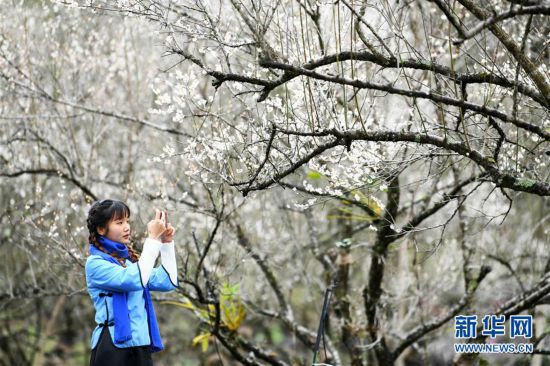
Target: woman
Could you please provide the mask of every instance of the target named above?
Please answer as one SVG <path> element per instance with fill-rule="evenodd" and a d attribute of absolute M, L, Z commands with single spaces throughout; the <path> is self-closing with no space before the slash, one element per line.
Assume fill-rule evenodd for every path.
<path fill-rule="evenodd" d="M 163 347 L 149 291 L 171 291 L 178 288 L 177 269 L 173 237 L 176 229 L 166 221 L 166 214 L 156 210 L 155 218 L 147 224 L 148 236 L 144 243 L 141 255 L 136 252 L 130 243 L 130 209 L 122 201 L 104 200 L 92 205 L 88 213 L 87 224 L 89 232 L 90 255 L 87 259 L 85 268 L 88 290 L 96 310 L 95 318 L 97 325 L 92 334 L 90 366 L 127 365 L 137 366 L 153 364 L 151 353 L 161 351 Z M 153 268 L 159 253 L 161 257 L 161 266 Z"/>

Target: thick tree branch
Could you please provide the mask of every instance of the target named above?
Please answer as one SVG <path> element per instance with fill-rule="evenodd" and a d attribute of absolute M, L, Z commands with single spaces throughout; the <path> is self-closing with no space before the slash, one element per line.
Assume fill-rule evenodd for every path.
<path fill-rule="evenodd" d="M 292 173 L 315 157 L 336 146 L 348 146 L 353 141 L 400 142 L 407 142 L 431 145 L 455 152 L 471 160 L 487 172 L 493 183 L 500 187 L 543 196 L 550 196 L 550 184 L 540 181 L 516 176 L 500 171 L 492 157 L 485 156 L 474 150 L 470 150 L 461 142 L 456 142 L 449 139 L 427 134 L 402 131 L 366 131 L 360 130 L 340 131 L 335 128 L 317 132 L 304 132 L 288 130 L 279 127 L 278 131 L 284 134 L 304 136 L 332 136 L 336 138 L 326 144 L 321 144 L 306 156 L 295 163 L 290 167 L 272 177 L 269 181 L 265 181 L 241 190 L 244 196 L 250 191 L 264 189 Z"/>
<path fill-rule="evenodd" d="M 548 104 L 550 104 L 550 85 L 547 79 L 547 75 L 544 75 L 538 68 L 522 51 L 520 47 L 512 38 L 510 35 L 505 32 L 499 24 L 489 22 L 491 14 L 471 0 L 458 0 L 464 7 L 470 11 L 479 19 L 483 21 L 489 21 L 487 27 L 506 48 L 517 61 L 533 81 L 538 88 L 541 94 Z"/>
<path fill-rule="evenodd" d="M 9 173 L 0 173 L 0 176 L 11 178 L 17 177 L 28 174 L 34 175 L 38 175 L 55 176 L 68 181 L 72 183 L 79 188 L 86 195 L 90 197 L 94 200 L 97 200 L 97 196 L 86 186 L 74 177 L 70 176 L 59 170 L 53 169 L 26 169 L 18 171 Z"/>
<path fill-rule="evenodd" d="M 262 66 L 275 68 L 321 80 L 338 84 L 352 86 L 359 89 L 366 89 L 383 91 L 392 94 L 400 95 L 415 98 L 432 100 L 432 101 L 473 111 L 482 115 L 494 117 L 536 134 L 545 140 L 550 141 L 550 133 L 540 127 L 524 121 L 514 118 L 499 110 L 453 98 L 435 93 L 431 91 L 426 92 L 402 89 L 394 87 L 391 84 L 383 85 L 371 82 L 324 74 L 319 73 L 315 71 L 305 69 L 302 67 L 294 66 L 278 62 L 264 62 Z"/>
<path fill-rule="evenodd" d="M 519 15 L 525 15 L 529 14 L 534 15 L 550 15 L 550 5 L 537 5 L 535 6 L 530 6 L 513 9 L 508 10 L 508 11 L 493 15 L 489 18 L 479 23 L 474 27 L 468 31 L 464 34 L 460 35 L 461 39 L 453 43 L 457 44 L 457 45 L 462 43 L 466 40 L 471 38 L 478 34 L 485 29 L 494 24 L 502 21 L 507 19 L 515 17 Z"/>

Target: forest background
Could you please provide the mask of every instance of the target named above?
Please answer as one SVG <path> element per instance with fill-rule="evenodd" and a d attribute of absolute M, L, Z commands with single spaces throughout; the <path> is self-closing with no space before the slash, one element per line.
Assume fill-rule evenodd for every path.
<path fill-rule="evenodd" d="M 140 250 L 154 208 L 166 208 L 176 231 L 180 289 L 171 293 L 154 293 L 155 306 L 166 350 L 153 355 L 156 365 L 310 365 L 326 287 L 334 284 L 325 338 L 316 361 L 334 365 L 549 365 L 550 299 L 549 209 L 550 109 L 550 3 L 536 0 L 443 0 L 421 1 L 385 0 L 211 0 L 27 1 L 2 0 L 0 12 L 0 365 L 88 365 L 94 309 L 86 289 L 84 270 L 88 244 L 86 215 L 92 201 L 108 198 L 122 200 L 130 206 L 134 246 Z M 469 355 L 455 353 L 455 315 L 533 315 L 533 354 Z M 482 335 L 469 342 L 496 342 Z M 520 342 L 503 336 L 497 342 Z"/>

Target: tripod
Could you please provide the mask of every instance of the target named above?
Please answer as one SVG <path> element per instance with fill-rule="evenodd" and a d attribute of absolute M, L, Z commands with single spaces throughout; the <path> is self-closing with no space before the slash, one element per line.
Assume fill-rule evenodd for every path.
<path fill-rule="evenodd" d="M 328 312 L 331 295 L 333 290 L 337 285 L 336 281 L 333 281 L 330 286 L 329 285 L 325 291 L 323 306 L 320 319 L 316 340 L 313 351 L 313 357 L 312 366 L 316 365 L 316 359 L 320 344 L 321 337 L 323 337 L 323 344 L 325 351 L 325 359 L 326 357 L 326 343 L 324 335 L 325 321 Z M 325 363 L 321 365 L 326 365 Z"/>

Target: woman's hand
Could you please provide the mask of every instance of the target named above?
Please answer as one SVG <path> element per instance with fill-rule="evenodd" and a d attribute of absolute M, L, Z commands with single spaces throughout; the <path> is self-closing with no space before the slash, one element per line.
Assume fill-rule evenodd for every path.
<path fill-rule="evenodd" d="M 155 209 L 155 218 L 152 220 L 147 224 L 148 236 L 149 238 L 157 240 L 165 233 L 167 229 L 164 223 L 161 219 L 161 212 L 157 209 Z"/>
<path fill-rule="evenodd" d="M 171 223 L 168 223 L 167 229 L 161 237 L 161 241 L 164 243 L 168 243 L 172 241 L 176 230 L 172 225 Z"/>

